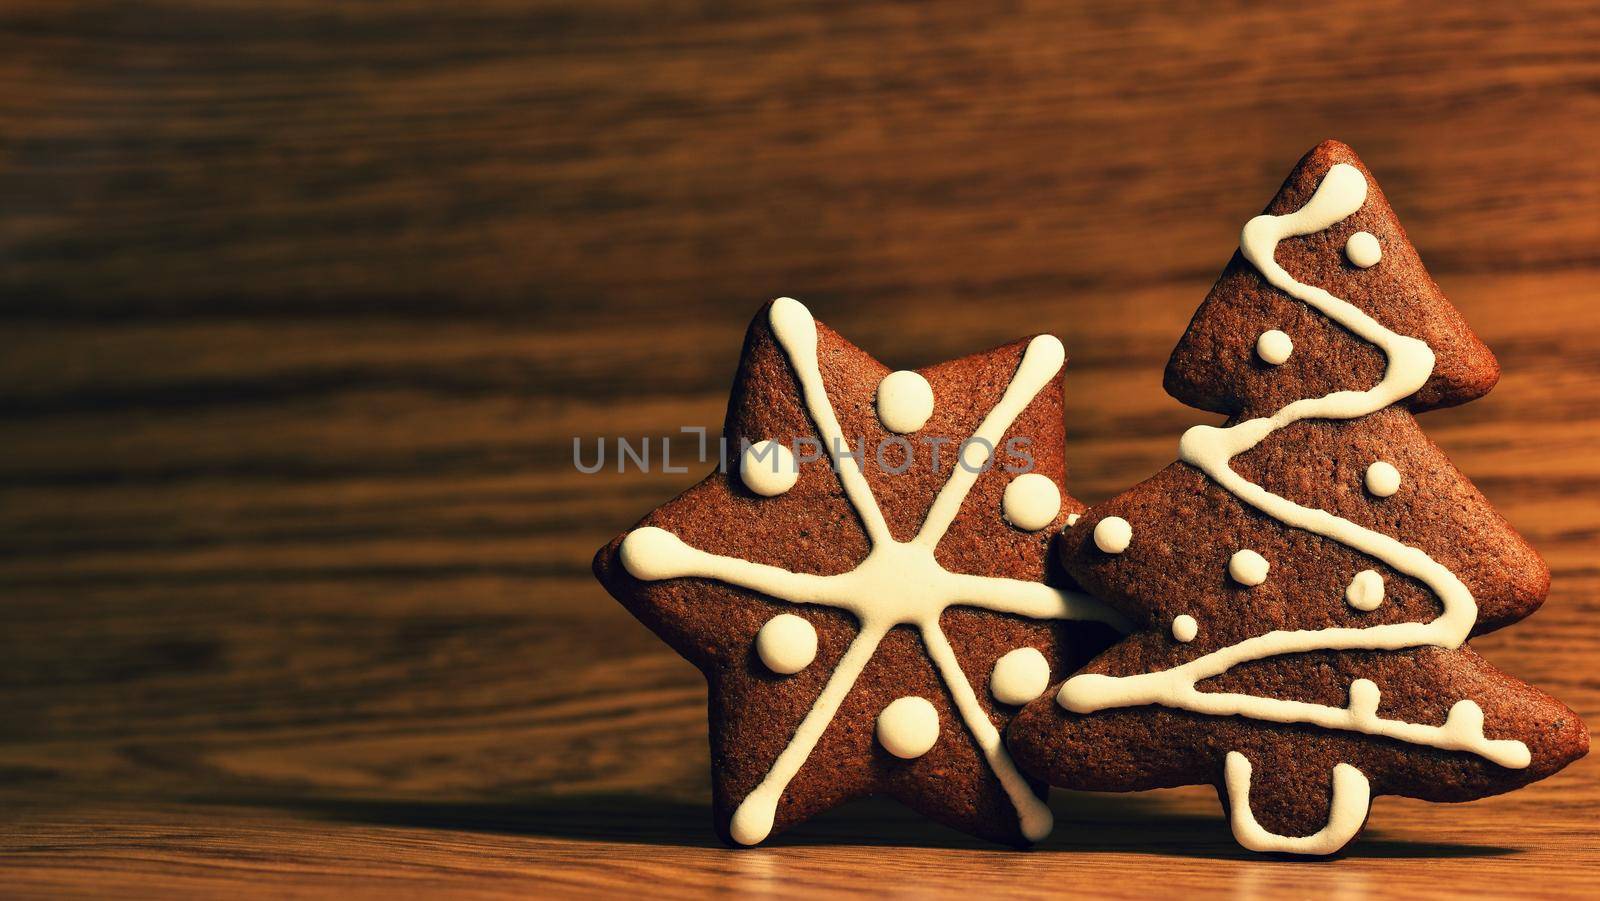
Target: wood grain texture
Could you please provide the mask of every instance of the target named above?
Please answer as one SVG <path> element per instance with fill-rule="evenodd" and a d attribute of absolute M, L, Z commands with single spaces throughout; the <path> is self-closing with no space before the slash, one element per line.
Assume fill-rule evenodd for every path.
<path fill-rule="evenodd" d="M 1068 343 L 1069 477 L 1074 495 L 1099 501 L 1172 460 L 1181 429 L 1205 418 L 1160 394 L 1164 359 L 1251 216 L 1302 152 L 1326 136 L 1351 142 L 1376 173 L 1438 281 L 1500 358 L 1506 377 L 1487 400 L 1422 417 L 1423 426 L 1553 565 L 1556 586 L 1541 614 L 1475 644 L 1489 659 L 1600 721 L 1600 461 L 1600 89 L 1600 14 L 1591 3 L 1338 3 L 1279 9 L 1240 4 L 457 2 L 9 2 L 0 9 L 0 875 L 8 896 L 327 894 L 824 894 L 835 891 L 1293 895 L 1591 895 L 1600 870 L 1600 762 L 1590 759 L 1524 792 L 1456 807 L 1380 799 L 1371 835 L 1344 861 L 1308 866 L 1249 858 L 1235 849 L 1209 791 L 1059 797 L 1057 835 L 1037 853 L 1000 852 L 926 825 L 888 804 L 858 804 L 752 852 L 714 847 L 708 822 L 703 685 L 588 577 L 593 549 L 700 474 L 576 473 L 570 441 L 718 425 L 747 317 L 771 295 L 791 294 L 886 363 L 915 367 L 1049 328 Z"/>

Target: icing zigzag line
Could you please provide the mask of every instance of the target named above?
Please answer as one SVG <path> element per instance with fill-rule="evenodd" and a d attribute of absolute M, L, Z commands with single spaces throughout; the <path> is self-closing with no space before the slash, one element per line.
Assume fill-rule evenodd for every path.
<path fill-rule="evenodd" d="M 1322 510 L 1303 507 L 1245 479 L 1231 468 L 1231 459 L 1251 449 L 1279 429 L 1304 419 L 1350 420 L 1381 410 L 1418 391 L 1433 373 L 1434 353 L 1423 341 L 1392 332 L 1357 307 L 1320 288 L 1297 281 L 1275 261 L 1276 247 L 1283 239 L 1321 231 L 1357 212 L 1365 202 L 1368 186 L 1360 170 L 1347 164 L 1333 165 L 1305 207 L 1284 216 L 1262 215 L 1249 221 L 1241 234 L 1241 252 L 1273 286 L 1304 302 L 1381 349 L 1388 359 L 1384 377 L 1369 391 L 1342 391 L 1290 403 L 1272 416 L 1244 421 L 1228 427 L 1194 426 L 1180 440 L 1179 458 L 1199 469 L 1239 499 L 1292 528 L 1313 532 L 1383 561 L 1396 570 L 1424 582 L 1441 600 L 1445 611 L 1431 622 L 1389 624 L 1369 627 L 1270 632 L 1163 671 L 1118 677 L 1084 673 L 1065 682 L 1056 697 L 1063 708 L 1083 713 L 1106 708 L 1155 704 L 1215 715 L 1238 715 L 1275 722 L 1302 722 L 1330 728 L 1384 736 L 1441 749 L 1470 751 L 1507 768 L 1525 768 L 1532 759 L 1521 741 L 1488 740 L 1482 733 L 1483 712 L 1473 700 L 1458 701 L 1441 727 L 1377 717 L 1378 688 L 1367 679 L 1354 681 L 1348 708 L 1239 694 L 1199 692 L 1195 683 L 1249 661 L 1311 650 L 1391 650 L 1428 645 L 1454 649 L 1464 643 L 1478 615 L 1473 594 L 1452 572 L 1419 549 Z"/>

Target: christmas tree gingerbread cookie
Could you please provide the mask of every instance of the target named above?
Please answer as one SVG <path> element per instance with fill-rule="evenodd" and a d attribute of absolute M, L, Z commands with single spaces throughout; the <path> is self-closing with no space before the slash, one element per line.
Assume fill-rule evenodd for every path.
<path fill-rule="evenodd" d="M 1063 525 L 1084 507 L 1063 491 L 1062 344 L 1047 334 L 923 370 L 892 372 L 815 320 L 801 303 L 785 297 L 763 308 L 748 332 L 725 423 L 731 464 L 652 513 L 598 553 L 596 576 L 633 614 L 703 672 L 708 680 L 715 826 L 730 843 L 749 846 L 854 797 L 884 793 L 953 828 L 1017 846 L 1043 838 L 1052 823 L 1038 784 L 1021 777 L 1003 747 L 1001 731 L 1016 711 L 1110 642 L 1111 630 L 1077 621 L 1113 621 L 1118 616 L 1089 597 L 1064 588 L 1050 548 Z"/>
<path fill-rule="evenodd" d="M 1343 849 L 1364 826 L 1373 796 L 1392 794 L 1437 801 L 1463 801 L 1510 790 L 1550 775 L 1587 752 L 1587 730 L 1570 709 L 1489 664 L 1466 645 L 1468 637 L 1511 624 L 1535 611 L 1546 595 L 1550 576 L 1543 562 L 1419 428 L 1414 413 L 1477 399 L 1493 388 L 1497 363 L 1429 277 L 1377 184 L 1349 147 L 1330 140 L 1303 157 L 1264 214 L 1246 223 L 1238 251 L 1198 311 L 1170 359 L 1164 383 L 1175 398 L 1230 417 L 1223 426 L 1195 426 L 1180 439 L 1178 463 L 1085 514 L 1062 538 L 1063 561 L 1082 586 L 1130 618 L 1135 632 L 1016 717 L 1006 737 L 1022 771 L 1077 789 L 1126 791 L 1191 784 L 1215 784 L 1239 843 L 1256 851 L 1327 855 Z"/>

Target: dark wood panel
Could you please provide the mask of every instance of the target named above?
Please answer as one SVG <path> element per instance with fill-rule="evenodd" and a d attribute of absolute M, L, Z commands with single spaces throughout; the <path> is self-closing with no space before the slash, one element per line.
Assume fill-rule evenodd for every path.
<path fill-rule="evenodd" d="M 971 4 L 515 2 L 365 3 L 332 11 L 319 2 L 43 2 L 11 2 L 0 16 L 8 84 L 0 125 L 4 306 L 19 314 L 369 310 L 432 316 L 474 309 L 559 321 L 600 308 L 652 317 L 698 310 L 737 313 L 776 290 L 815 300 L 909 309 L 938 298 L 1026 303 L 1095 285 L 1128 286 L 1212 274 L 1237 222 L 1305 148 L 1331 134 L 1356 145 L 1404 206 L 1405 221 L 1441 272 L 1567 267 L 1594 262 L 1600 167 L 1592 151 L 1600 27 L 1589 3 L 1419 4 L 1362 3 L 1270 9 L 1244 5 L 1125 3 L 1114 8 Z"/>

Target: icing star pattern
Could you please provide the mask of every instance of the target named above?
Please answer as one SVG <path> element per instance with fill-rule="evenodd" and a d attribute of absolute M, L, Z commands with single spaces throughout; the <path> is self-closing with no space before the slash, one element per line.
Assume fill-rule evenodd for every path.
<path fill-rule="evenodd" d="M 799 383 L 802 404 L 832 462 L 843 492 L 865 531 L 871 550 L 852 570 L 834 575 L 809 574 L 696 549 L 665 529 L 649 526 L 634 530 L 623 540 L 618 557 L 629 575 L 646 582 L 683 578 L 709 579 L 795 604 L 818 605 L 847 611 L 860 627 L 811 707 L 761 782 L 738 804 L 728 828 L 734 841 L 747 845 L 759 843 L 770 834 L 779 802 L 889 631 L 900 624 L 914 627 L 962 722 L 1015 809 L 1022 836 L 1036 841 L 1050 832 L 1052 815 L 1014 766 L 939 623 L 942 612 L 957 605 L 1045 620 L 1075 619 L 1119 623 L 1121 618 L 1088 596 L 1041 583 L 947 571 L 935 558 L 935 551 L 1010 426 L 1064 365 L 1065 353 L 1058 339 L 1044 335 L 1031 340 L 1002 396 L 960 451 L 961 459 L 937 493 L 917 533 L 908 541 L 895 540 L 856 456 L 852 455 L 821 377 L 816 321 L 800 302 L 783 297 L 769 307 L 769 324 Z M 937 724 L 927 722 L 932 707 L 923 698 L 901 698 L 885 709 L 877 724 L 879 742 L 900 758 L 924 754 L 937 735 Z"/>

